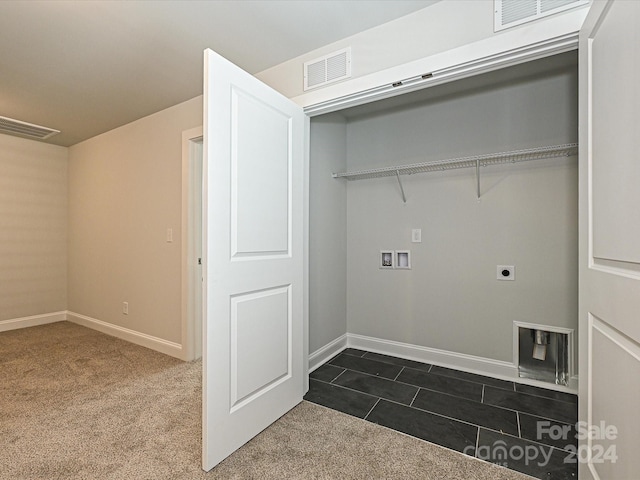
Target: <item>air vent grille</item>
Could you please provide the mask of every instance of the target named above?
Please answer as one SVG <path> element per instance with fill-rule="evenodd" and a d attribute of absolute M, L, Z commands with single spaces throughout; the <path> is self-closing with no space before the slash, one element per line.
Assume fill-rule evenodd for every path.
<path fill-rule="evenodd" d="M 538 12 L 538 0 L 511 0 L 511 1 L 502 1 L 502 8 L 501 23 L 505 25 L 516 22 L 529 17 L 535 17 Z"/>
<path fill-rule="evenodd" d="M 494 0 L 495 26 L 495 31 L 501 30 L 535 20 L 543 17 L 588 4 L 590 0 Z"/>
<path fill-rule="evenodd" d="M 54 135 L 60 133 L 60 131 L 45 127 L 5 117 L 0 116 L 0 133 L 4 133 L 12 135 L 16 135 L 25 136 L 42 140 L 49 138 Z"/>
<path fill-rule="evenodd" d="M 558 9 L 577 2 L 574 0 L 541 0 L 540 3 L 541 8 L 541 12 L 544 13 Z"/>
<path fill-rule="evenodd" d="M 317 59 L 304 63 L 304 91 L 332 83 L 347 78 L 351 77 L 351 49 L 348 48 L 329 54 Z"/>

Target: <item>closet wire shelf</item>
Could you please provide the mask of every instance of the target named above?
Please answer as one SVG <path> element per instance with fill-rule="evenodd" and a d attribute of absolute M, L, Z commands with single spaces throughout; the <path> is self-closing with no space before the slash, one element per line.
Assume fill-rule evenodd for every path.
<path fill-rule="evenodd" d="M 350 181 L 377 178 L 391 176 L 396 176 L 401 188 L 403 199 L 406 203 L 403 187 L 399 175 L 408 175 L 453 169 L 466 168 L 476 168 L 477 183 L 478 189 L 477 194 L 480 199 L 480 181 L 479 168 L 491 165 L 522 162 L 527 161 L 578 155 L 578 143 L 560 145 L 535 148 L 449 159 L 424 162 L 400 166 L 396 166 L 332 174 L 332 178 L 344 178 Z"/>

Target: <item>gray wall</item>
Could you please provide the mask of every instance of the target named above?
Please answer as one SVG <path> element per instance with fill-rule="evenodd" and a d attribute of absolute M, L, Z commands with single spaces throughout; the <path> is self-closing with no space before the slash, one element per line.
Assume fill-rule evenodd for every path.
<path fill-rule="evenodd" d="M 395 177 L 349 182 L 331 179 L 330 171 L 360 169 L 566 143 L 577 142 L 577 77 L 574 53 L 461 81 L 346 112 L 347 166 L 341 169 L 339 155 L 332 155 L 344 127 L 339 121 L 317 118 L 312 122 L 310 352 L 341 336 L 343 295 L 342 216 L 346 212 L 347 331 L 351 333 L 511 362 L 513 321 L 577 328 L 577 163 L 575 157 L 482 168 L 482 199 L 476 200 L 474 169 L 403 176 L 408 203 L 403 203 Z M 413 270 L 379 270 L 378 259 L 380 249 L 411 249 Z M 496 281 L 497 264 L 516 265 L 515 282 Z M 422 243 L 411 243 L 411 228 L 422 228 Z M 333 144 L 320 147 L 325 138 L 332 138 Z M 341 189 L 346 187 L 346 202 Z"/>
<path fill-rule="evenodd" d="M 395 177 L 349 182 L 347 190 L 348 332 L 511 362 L 513 320 L 577 328 L 577 163 L 575 157 L 483 168 L 482 173 L 482 199 L 476 200 L 474 169 L 417 175 L 403 178 L 408 203 L 403 204 Z M 574 57 L 570 55 L 551 60 L 544 75 L 531 74 L 532 66 L 459 82 L 428 93 L 424 102 L 351 117 L 347 129 L 349 170 L 565 143 L 577 142 L 577 78 Z M 411 249 L 413 270 L 379 270 L 377 266 L 380 249 Z M 496 281 L 497 264 L 516 265 L 515 282 Z M 422 228 L 422 243 L 411 243 L 411 228 Z"/>
<path fill-rule="evenodd" d="M 310 147 L 310 274 L 309 322 L 310 354 L 346 333 L 346 312 L 347 280 L 346 246 L 347 242 L 346 223 L 346 186 L 344 182 L 335 181 L 331 176 L 331 172 L 344 171 L 346 167 L 346 120 L 338 115 L 326 115 L 312 120 Z"/>

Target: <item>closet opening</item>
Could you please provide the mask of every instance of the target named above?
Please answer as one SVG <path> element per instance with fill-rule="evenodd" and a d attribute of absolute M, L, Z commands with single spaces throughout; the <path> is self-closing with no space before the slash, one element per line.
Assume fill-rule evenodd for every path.
<path fill-rule="evenodd" d="M 309 335 L 310 369 L 318 366 L 337 341 L 349 347 L 369 349 L 500 378 L 518 379 L 517 350 L 513 337 L 514 321 L 577 331 L 578 299 L 578 175 L 577 155 L 578 127 L 577 51 L 572 51 L 332 113 L 311 118 L 310 181 Z M 433 168 L 426 171 L 401 171 L 407 165 L 492 156 L 497 153 L 535 150 L 568 145 L 561 153 L 505 162 L 474 162 L 454 168 Z M 384 252 L 411 252 L 410 269 L 395 269 L 384 263 Z M 576 391 L 576 348 L 570 345 L 569 386 L 551 385 L 559 390 Z M 371 175 L 350 182 L 333 174 L 390 170 L 389 176 Z M 496 278 L 496 267 L 505 265 L 515 268 L 518 276 L 507 282 Z M 411 232 L 420 229 L 420 241 Z"/>

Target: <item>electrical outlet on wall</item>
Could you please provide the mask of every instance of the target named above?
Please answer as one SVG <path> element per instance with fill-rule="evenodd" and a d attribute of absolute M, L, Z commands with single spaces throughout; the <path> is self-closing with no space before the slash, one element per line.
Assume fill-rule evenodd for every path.
<path fill-rule="evenodd" d="M 511 281 L 515 280 L 515 266 L 511 265 L 497 265 L 497 280 L 506 280 Z"/>
<path fill-rule="evenodd" d="M 122 313 L 126 315 L 130 314 L 129 313 L 129 306 L 128 302 L 123 302 L 122 309 Z"/>

